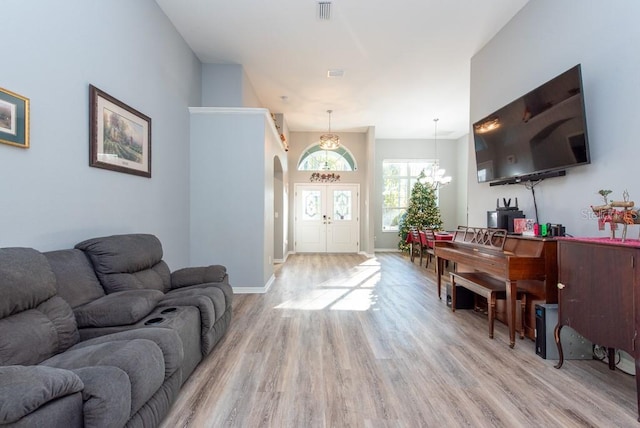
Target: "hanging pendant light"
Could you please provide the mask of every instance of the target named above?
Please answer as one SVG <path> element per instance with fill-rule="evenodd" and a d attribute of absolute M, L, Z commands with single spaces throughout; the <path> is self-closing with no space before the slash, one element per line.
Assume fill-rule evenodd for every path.
<path fill-rule="evenodd" d="M 426 182 L 436 189 L 436 190 L 443 186 L 449 184 L 452 180 L 452 176 L 446 176 L 446 171 L 444 168 L 440 168 L 438 155 L 437 136 L 437 124 L 439 120 L 438 118 L 434 118 L 434 136 L 435 156 L 435 160 L 431 167 L 430 171 L 426 171 Z"/>
<path fill-rule="evenodd" d="M 331 116 L 332 110 L 326 110 L 329 115 L 329 128 L 328 133 L 320 135 L 320 148 L 324 150 L 335 150 L 340 147 L 340 139 L 338 135 L 331 133 Z"/>

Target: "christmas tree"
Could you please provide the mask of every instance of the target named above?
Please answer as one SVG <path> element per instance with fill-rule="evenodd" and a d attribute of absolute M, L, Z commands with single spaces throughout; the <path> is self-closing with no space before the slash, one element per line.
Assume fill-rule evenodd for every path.
<path fill-rule="evenodd" d="M 442 221 L 440 211 L 437 202 L 437 197 L 435 188 L 430 184 L 425 181 L 425 175 L 422 171 L 412 189 L 408 207 L 405 213 L 401 218 L 399 226 L 399 232 L 400 240 L 398 246 L 402 251 L 409 251 L 410 247 L 406 242 L 406 238 L 409 231 L 410 226 L 415 226 L 419 229 L 426 228 L 432 228 L 437 230 L 442 228 Z"/>

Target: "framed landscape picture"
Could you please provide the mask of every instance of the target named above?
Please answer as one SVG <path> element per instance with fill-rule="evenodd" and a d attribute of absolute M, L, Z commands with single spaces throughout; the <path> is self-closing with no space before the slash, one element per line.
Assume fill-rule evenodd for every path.
<path fill-rule="evenodd" d="M 90 166 L 147 177 L 151 177 L 151 119 L 143 114 L 111 96 L 90 84 Z"/>
<path fill-rule="evenodd" d="M 29 99 L 0 87 L 0 143 L 7 144 L 23 148 L 29 148 Z"/>

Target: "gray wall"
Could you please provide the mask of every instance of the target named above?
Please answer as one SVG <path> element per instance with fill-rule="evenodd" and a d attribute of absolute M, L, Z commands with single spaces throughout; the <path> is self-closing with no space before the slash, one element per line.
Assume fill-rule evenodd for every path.
<path fill-rule="evenodd" d="M 382 195 L 383 190 L 382 173 L 382 162 L 386 159 L 435 159 L 435 144 L 433 139 L 377 139 L 375 150 L 375 185 L 372 199 L 373 203 L 375 243 L 376 250 L 397 250 L 399 239 L 398 232 L 382 232 L 382 206 L 383 202 Z M 459 223 L 458 212 L 458 183 L 460 179 L 458 175 L 458 143 L 454 140 L 443 140 L 437 139 L 438 156 L 440 160 L 440 164 L 453 179 L 450 184 L 440 189 L 439 196 L 439 203 L 445 231 L 455 229 Z"/>
<path fill-rule="evenodd" d="M 192 109 L 191 136 L 191 264 L 198 265 L 212 260 L 227 267 L 235 292 L 264 292 L 273 280 L 273 262 L 284 258 L 284 248 L 288 239 L 284 225 L 288 220 L 286 202 L 287 159 L 270 113 L 263 108 L 241 64 L 202 64 L 203 104 L 206 108 Z M 283 127 L 285 118 L 280 117 Z"/>
<path fill-rule="evenodd" d="M 283 168 L 277 173 L 281 183 L 287 179 L 286 156 L 270 115 L 266 109 L 246 108 L 204 108 L 191 108 L 191 163 L 190 167 L 191 187 L 190 233 L 191 237 L 191 265 L 209 264 L 213 261 L 226 266 L 230 276 L 230 281 L 236 292 L 262 292 L 273 275 L 275 190 L 278 181 L 274 166 L 276 157 Z"/>
<path fill-rule="evenodd" d="M 200 105 L 200 63 L 153 0 L 119 0 L 101 1 L 67 0 L 60 2 L 44 0 L 2 0 L 2 29 L 4 50 L 0 86 L 31 99 L 31 147 L 25 150 L 0 143 L 0 246 L 28 246 L 43 250 L 67 248 L 84 239 L 107 234 L 146 232 L 156 234 L 164 244 L 165 258 L 173 269 L 187 265 L 189 258 L 189 114 L 187 106 Z M 89 167 L 89 83 L 152 118 L 152 179 Z"/>
<path fill-rule="evenodd" d="M 640 97 L 638 78 L 640 71 L 640 32 L 637 28 L 637 19 L 640 14 L 640 2 L 623 0 L 582 2 L 573 0 L 536 0 L 528 3 L 471 61 L 471 124 L 578 63 L 582 64 L 584 92 L 592 164 L 567 170 L 567 177 L 546 179 L 535 188 L 540 222 L 562 223 L 567 226 L 567 232 L 576 236 L 601 236 L 609 233 L 598 231 L 596 221 L 590 213 L 590 205 L 600 203 L 598 189 L 612 189 L 612 199 L 621 199 L 623 190 L 628 189 L 632 199 L 640 203 L 640 189 L 637 185 L 637 109 L 635 104 Z M 517 197 L 528 218 L 535 217 L 531 192 L 518 185 L 492 187 L 477 183 L 473 148 L 469 139 L 469 167 L 468 185 L 469 225 L 486 225 L 486 211 L 493 209 L 497 197 Z M 637 225 L 629 235 L 637 238 Z"/>
<path fill-rule="evenodd" d="M 457 150 L 457 168 L 455 180 L 451 185 L 455 185 L 457 194 L 456 210 L 455 215 L 457 221 L 456 225 L 467 225 L 467 200 L 468 196 L 467 189 L 468 176 L 471 169 L 475 171 L 473 165 L 470 169 L 468 162 L 469 150 L 468 140 L 469 142 L 469 135 L 465 135 L 457 140 L 455 143 Z"/>
<path fill-rule="evenodd" d="M 375 184 L 380 178 L 376 179 L 374 166 L 375 164 L 375 127 L 372 126 L 367 128 L 366 137 L 366 162 L 368 166 L 366 174 L 366 178 L 367 188 L 362 192 L 364 196 L 363 205 L 365 209 L 362 216 L 365 223 L 364 235 L 362 237 L 361 250 L 372 258 L 375 254 L 375 246 L 374 205 L 373 201 L 377 199 L 374 192 Z"/>
<path fill-rule="evenodd" d="M 242 65 L 236 64 L 202 64 L 202 105 L 210 107 L 244 107 L 242 93 L 243 83 L 243 69 Z"/>
<path fill-rule="evenodd" d="M 246 72 L 243 67 L 242 74 L 242 105 L 245 107 L 259 108 L 263 107 L 263 104 L 258 97 L 252 84 Z"/>
<path fill-rule="evenodd" d="M 202 105 L 212 107 L 246 107 L 259 108 L 263 106 L 256 94 L 255 90 L 241 64 L 209 64 L 202 64 Z"/>
<path fill-rule="evenodd" d="M 262 203 L 264 190 L 262 159 L 264 155 L 264 120 L 261 114 L 250 115 L 239 112 L 209 112 L 205 109 L 202 113 L 192 112 L 191 144 L 192 148 L 191 181 L 191 264 L 200 265 L 210 259 L 227 267 L 234 287 L 263 286 L 261 256 L 260 250 L 264 243 L 263 228 L 264 208 Z M 260 156 L 246 156 L 247 151 L 254 151 Z M 237 176 L 241 166 L 243 179 Z"/>

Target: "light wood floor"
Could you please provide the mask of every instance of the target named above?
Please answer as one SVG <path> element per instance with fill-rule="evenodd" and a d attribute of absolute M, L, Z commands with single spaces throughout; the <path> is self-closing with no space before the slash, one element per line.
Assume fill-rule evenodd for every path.
<path fill-rule="evenodd" d="M 203 361 L 185 384 L 163 426 L 168 427 L 473 427 L 640 427 L 637 419 L 635 378 L 620 371 L 611 371 L 600 361 L 566 361 L 560 370 L 553 368 L 555 362 L 537 357 L 532 340 L 518 340 L 514 349 L 509 349 L 507 327 L 497 321 L 494 340 L 488 339 L 486 318 L 469 310 L 452 311 L 437 297 L 432 273 L 398 253 L 377 253 L 374 259 L 353 255 L 293 255 L 277 270 L 275 282 L 266 295 L 235 295 L 233 325 L 213 352 Z"/>

